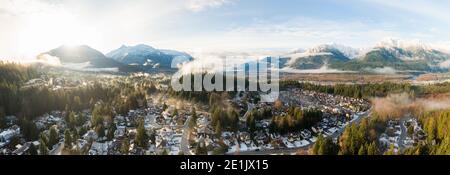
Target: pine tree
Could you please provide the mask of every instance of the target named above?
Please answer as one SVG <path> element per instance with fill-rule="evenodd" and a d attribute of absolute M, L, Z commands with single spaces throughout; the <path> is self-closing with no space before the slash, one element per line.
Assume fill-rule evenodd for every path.
<path fill-rule="evenodd" d="M 32 155 L 37 155 L 38 153 L 36 148 L 34 144 L 32 143 L 31 142 L 29 149 L 29 154 Z"/>
<path fill-rule="evenodd" d="M 49 149 L 52 149 L 55 144 L 59 142 L 59 135 L 57 131 L 56 126 L 52 126 L 49 131 L 48 145 L 47 145 Z"/>
<path fill-rule="evenodd" d="M 48 155 L 49 153 L 46 143 L 47 142 L 44 142 L 41 138 L 40 140 L 39 151 L 40 155 Z"/>
<path fill-rule="evenodd" d="M 74 132 L 70 132 L 72 133 L 72 143 L 76 144 L 78 140 L 79 138 L 80 140 L 80 136 L 76 130 L 72 131 Z"/>
<path fill-rule="evenodd" d="M 378 153 L 377 148 L 375 142 L 372 142 L 367 148 L 367 155 L 377 155 Z"/>
<path fill-rule="evenodd" d="M 128 139 L 126 138 L 125 138 L 122 143 L 120 150 L 123 155 L 127 155 L 129 154 L 130 144 Z"/>
<path fill-rule="evenodd" d="M 364 146 L 365 145 L 362 145 L 359 150 L 358 153 L 358 155 L 366 155 L 367 153 L 366 154 L 366 150 Z"/>
<path fill-rule="evenodd" d="M 71 133 L 67 128 L 64 133 L 64 146 L 65 148 L 69 148 L 69 150 L 72 146 L 72 138 Z"/>
<path fill-rule="evenodd" d="M 394 145 L 391 145 L 389 149 L 385 152 L 385 155 L 396 155 L 395 149 Z"/>
<path fill-rule="evenodd" d="M 412 137 L 414 133 L 414 126 L 412 125 L 407 128 L 407 132 L 410 137 Z"/>
<path fill-rule="evenodd" d="M 173 117 L 180 115 L 178 114 L 178 110 L 179 109 L 175 108 L 173 114 L 172 118 Z"/>
<path fill-rule="evenodd" d="M 67 121 L 68 126 L 70 129 L 74 129 L 76 125 L 76 119 L 75 114 L 73 111 L 69 113 L 68 117 L 66 123 Z"/>
<path fill-rule="evenodd" d="M 105 129 L 103 125 L 104 124 L 100 124 L 95 128 L 98 138 L 102 138 L 105 137 Z"/>
<path fill-rule="evenodd" d="M 112 123 L 109 128 L 108 130 L 107 137 L 108 140 L 113 140 L 116 129 L 117 129 L 115 124 L 113 123 Z"/>
<path fill-rule="evenodd" d="M 146 130 L 144 126 L 144 122 L 142 121 L 140 121 L 137 129 L 136 140 L 137 145 L 141 147 L 145 147 L 147 144 L 148 140 L 148 136 Z"/>
<path fill-rule="evenodd" d="M 164 101 L 162 109 L 164 112 L 168 107 Z"/>
<path fill-rule="evenodd" d="M 4 107 L 0 106 L 0 129 L 3 129 L 7 127 L 6 115 L 4 109 Z"/>
<path fill-rule="evenodd" d="M 436 128 L 435 121 L 434 117 L 430 117 L 426 126 L 427 138 L 428 142 L 431 144 L 433 143 L 436 138 Z"/>
<path fill-rule="evenodd" d="M 220 138 L 222 134 L 222 126 L 220 121 L 218 121 L 216 125 L 215 130 L 216 137 Z"/>
<path fill-rule="evenodd" d="M 191 128 L 191 129 L 195 127 L 197 125 L 197 121 L 198 117 L 196 113 L 196 109 L 194 108 L 192 108 L 192 115 L 190 119 L 189 120 L 189 128 Z"/>
<path fill-rule="evenodd" d="M 324 141 L 324 139 L 322 135 L 319 135 L 319 136 L 316 141 L 312 149 L 312 154 L 315 155 L 320 155 L 319 152 L 320 149 Z"/>

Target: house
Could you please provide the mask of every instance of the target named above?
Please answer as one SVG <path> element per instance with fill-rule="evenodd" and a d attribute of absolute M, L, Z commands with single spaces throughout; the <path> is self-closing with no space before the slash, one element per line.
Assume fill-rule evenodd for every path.
<path fill-rule="evenodd" d="M 26 143 L 22 146 L 23 145 L 19 145 L 17 149 L 11 153 L 14 155 L 25 155 L 29 154 L 28 152 L 31 146 L 32 142 L 28 142 Z"/>
<path fill-rule="evenodd" d="M 107 142 L 103 143 L 97 142 L 93 142 L 91 147 L 88 153 L 90 155 L 108 155 L 109 148 L 111 147 L 112 143 L 113 142 Z"/>
<path fill-rule="evenodd" d="M 8 129 L 0 133 L 0 143 L 9 143 L 10 139 L 20 134 L 20 129 L 17 125 L 13 125 L 15 126 L 11 127 Z"/>
<path fill-rule="evenodd" d="M 93 130 L 89 130 L 84 136 L 83 134 L 83 139 L 86 140 L 97 140 L 98 137 L 95 131 Z"/>
<path fill-rule="evenodd" d="M 124 126 L 118 126 L 114 134 L 115 138 L 120 138 L 125 136 L 126 132 L 126 127 Z"/>

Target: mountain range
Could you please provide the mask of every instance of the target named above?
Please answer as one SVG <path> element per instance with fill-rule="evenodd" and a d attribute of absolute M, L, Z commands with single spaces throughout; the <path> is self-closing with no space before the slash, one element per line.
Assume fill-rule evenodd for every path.
<path fill-rule="evenodd" d="M 64 45 L 41 54 L 36 59 L 46 61 L 49 57 L 56 58 L 60 64 L 68 68 L 72 68 L 76 67 L 81 70 L 87 70 L 109 68 L 117 68 L 121 71 L 125 72 L 144 71 L 176 71 L 177 69 L 171 67 L 172 60 L 178 57 L 183 57 L 184 60 L 192 60 L 192 57 L 187 53 L 171 50 L 159 50 L 146 45 L 141 44 L 134 46 L 124 46 L 112 51 L 105 55 L 99 51 L 85 45 L 73 46 L 68 46 Z"/>
<path fill-rule="evenodd" d="M 401 71 L 423 71 L 428 72 L 445 71 L 449 70 L 448 64 L 450 61 L 450 54 L 446 52 L 434 48 L 428 45 L 417 42 L 409 42 L 391 39 L 380 41 L 375 47 L 368 49 L 353 49 L 350 47 L 334 44 L 328 44 L 322 45 L 303 51 L 293 52 L 282 57 L 289 59 L 287 67 L 295 69 L 318 69 L 325 66 L 329 68 L 346 71 L 364 71 L 376 68 L 384 68 L 388 67 Z"/>
<path fill-rule="evenodd" d="M 171 50 L 159 50 L 147 45 L 140 44 L 135 46 L 123 46 L 106 54 L 106 56 L 115 60 L 121 63 L 129 65 L 134 65 L 146 67 L 148 69 L 170 69 L 172 65 L 172 60 L 177 57 L 182 57 L 187 60 L 192 60 L 192 58 L 189 54 L 182 52 Z"/>
<path fill-rule="evenodd" d="M 387 39 L 380 42 L 373 47 L 368 49 L 355 49 L 350 47 L 337 44 L 327 44 L 321 45 L 308 49 L 300 49 L 278 57 L 280 58 L 281 68 L 286 68 L 300 70 L 317 70 L 325 68 L 342 71 L 347 71 L 366 72 L 374 69 L 387 68 L 399 71 L 438 72 L 445 72 L 450 70 L 450 54 L 445 51 L 433 48 L 432 46 L 418 42 L 409 42 L 391 39 Z M 76 67 L 81 65 L 81 69 L 116 68 L 123 72 L 144 71 L 151 72 L 170 71 L 172 72 L 178 70 L 172 67 L 172 61 L 178 57 L 185 61 L 192 61 L 193 57 L 184 52 L 169 50 L 156 49 L 148 45 L 140 44 L 133 46 L 123 46 L 108 53 L 106 55 L 97 50 L 85 45 L 77 46 L 61 46 L 41 54 L 37 59 L 47 59 L 49 55 L 53 58 L 57 58 L 59 62 L 69 68 Z"/>

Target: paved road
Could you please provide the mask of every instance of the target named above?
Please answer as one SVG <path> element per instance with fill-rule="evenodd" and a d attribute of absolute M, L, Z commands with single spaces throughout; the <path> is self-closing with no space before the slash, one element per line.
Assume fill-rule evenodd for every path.
<path fill-rule="evenodd" d="M 180 144 L 181 150 L 184 154 L 185 155 L 193 155 L 190 153 L 189 144 L 189 134 L 190 132 L 189 123 L 192 118 L 191 116 L 187 118 L 183 127 L 183 132 L 182 139 Z M 207 112 L 199 111 L 197 111 L 197 115 L 202 114 L 206 116 L 207 114 Z"/>
<path fill-rule="evenodd" d="M 313 145 L 313 143 L 311 143 L 307 145 L 299 148 L 286 148 L 270 150 L 253 151 L 239 152 L 239 155 L 261 155 L 278 154 L 289 155 L 294 154 L 299 151 L 303 150 L 305 151 L 310 149 Z M 364 114 L 360 116 L 356 119 L 350 122 L 350 124 L 354 123 L 358 123 L 362 121 L 362 119 L 366 118 L 369 116 L 370 116 L 371 109 L 369 109 L 369 110 L 363 113 Z M 333 134 L 331 136 L 332 139 L 336 139 L 337 138 L 343 133 L 346 127 L 342 127 L 344 128 L 341 128 Z M 237 153 L 231 153 L 228 155 L 233 155 Z"/>
<path fill-rule="evenodd" d="M 188 117 L 183 127 L 183 132 L 182 139 L 180 144 L 181 148 L 181 150 L 184 154 L 185 155 L 191 155 L 189 148 L 189 132 L 190 134 L 189 121 L 190 121 L 192 117 Z"/>
<path fill-rule="evenodd" d="M 50 155 L 61 155 L 62 150 L 64 147 L 64 142 L 60 142 L 62 143 L 57 143 L 59 144 L 57 148 L 50 151 L 49 154 Z"/>
<path fill-rule="evenodd" d="M 399 122 L 400 122 L 401 132 L 398 143 L 400 151 L 402 151 L 406 148 L 404 144 L 405 139 L 406 141 L 407 133 L 407 129 L 405 125 L 407 120 L 411 119 L 411 116 L 408 116 L 401 118 Z"/>
<path fill-rule="evenodd" d="M 242 119 L 246 121 L 247 117 L 248 114 L 249 116 L 249 114 L 255 107 L 255 105 L 251 103 L 247 103 L 247 110 L 245 114 L 243 115 Z"/>

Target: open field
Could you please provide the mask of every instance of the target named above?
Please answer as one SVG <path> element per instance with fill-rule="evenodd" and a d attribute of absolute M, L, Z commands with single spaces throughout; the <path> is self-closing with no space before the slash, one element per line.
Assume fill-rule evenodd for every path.
<path fill-rule="evenodd" d="M 356 84 L 379 83 L 387 82 L 400 83 L 425 84 L 445 82 L 450 80 L 450 73 L 431 73 L 416 75 L 411 73 L 393 74 L 386 74 L 352 73 L 299 73 L 295 74 L 289 73 L 284 73 L 280 76 L 282 80 L 295 80 L 317 84 L 325 85 L 344 84 Z"/>

